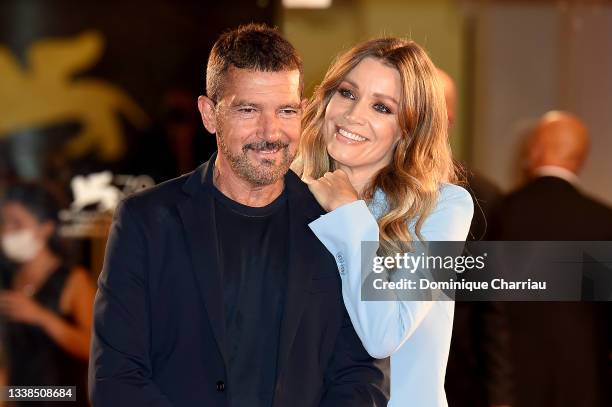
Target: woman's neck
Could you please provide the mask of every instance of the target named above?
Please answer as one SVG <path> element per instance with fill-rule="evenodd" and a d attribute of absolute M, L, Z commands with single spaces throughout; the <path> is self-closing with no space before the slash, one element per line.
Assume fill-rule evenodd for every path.
<path fill-rule="evenodd" d="M 375 175 L 375 174 L 368 170 L 345 166 L 338 163 L 336 168 L 344 171 L 348 176 L 350 182 L 357 192 L 359 197 L 363 197 L 363 195 L 366 191 L 370 185 Z"/>
<path fill-rule="evenodd" d="M 45 279 L 45 277 L 59 266 L 60 262 L 60 258 L 47 247 L 44 247 L 33 259 L 28 262 L 22 264 L 19 268 L 19 273 L 22 277 L 24 279 L 30 282 L 35 283 Z"/>

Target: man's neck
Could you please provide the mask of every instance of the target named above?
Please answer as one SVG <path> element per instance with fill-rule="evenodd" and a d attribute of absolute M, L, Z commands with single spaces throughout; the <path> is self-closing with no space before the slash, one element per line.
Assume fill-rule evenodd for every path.
<path fill-rule="evenodd" d="M 246 206 L 255 207 L 262 207 L 267 205 L 274 201 L 282 192 L 284 188 L 284 179 L 282 178 L 273 184 L 267 185 L 254 185 L 236 175 L 234 171 L 225 163 L 221 160 L 217 159 L 215 163 L 213 178 L 213 184 L 221 193 L 234 201 Z"/>
<path fill-rule="evenodd" d="M 567 168 L 561 166 L 555 165 L 543 165 L 536 168 L 533 172 L 535 177 L 551 176 L 562 179 L 568 182 L 573 185 L 579 185 L 579 178 L 574 172 Z"/>

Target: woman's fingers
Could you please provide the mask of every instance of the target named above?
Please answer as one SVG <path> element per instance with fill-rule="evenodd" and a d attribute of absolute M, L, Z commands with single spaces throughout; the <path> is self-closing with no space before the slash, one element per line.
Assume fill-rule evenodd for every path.
<path fill-rule="evenodd" d="M 332 173 L 336 176 L 347 181 L 349 181 L 349 178 L 347 173 L 341 169 L 337 169 Z"/>
<path fill-rule="evenodd" d="M 315 181 L 314 178 L 313 178 L 309 176 L 303 176 L 302 179 L 302 181 L 308 185 Z"/>
<path fill-rule="evenodd" d="M 332 211 L 340 206 L 358 200 L 358 195 L 345 172 L 341 170 L 337 170 L 333 172 L 326 172 L 323 176 L 316 180 L 310 177 L 304 177 L 303 179 L 319 204 L 327 211 Z"/>

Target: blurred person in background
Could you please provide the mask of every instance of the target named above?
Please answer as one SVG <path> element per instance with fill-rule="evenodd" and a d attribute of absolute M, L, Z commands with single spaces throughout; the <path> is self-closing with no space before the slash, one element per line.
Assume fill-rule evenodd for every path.
<path fill-rule="evenodd" d="M 10 265 L 4 269 L 1 277 L 3 288 L 0 292 L 0 314 L 5 321 L 3 342 L 7 365 L 7 384 L 15 386 L 77 386 L 75 406 L 87 406 L 86 379 L 93 305 L 95 290 L 89 275 L 85 269 L 71 267 L 65 257 L 62 243 L 58 234 L 58 222 L 59 202 L 49 190 L 40 184 L 28 183 L 11 184 L 5 191 L 1 206 L 1 244 L 3 255 Z M 56 405 L 49 402 L 38 402 L 39 406 Z"/>
<path fill-rule="evenodd" d="M 465 170 L 465 174 L 467 183 L 466 188 L 471 195 L 475 205 L 475 209 L 468 237 L 469 240 L 482 240 L 486 239 L 488 224 L 493 209 L 503 196 L 500 188 L 488 178 L 474 168 L 469 168 L 465 163 L 461 163 L 461 167 Z M 444 71 L 438 68 L 437 72 L 444 88 L 444 93 L 447 111 L 448 123 L 449 129 L 454 127 L 457 107 L 457 93 L 456 86 L 453 79 Z"/>
<path fill-rule="evenodd" d="M 599 407 L 608 405 L 610 388 L 606 381 L 609 346 L 609 303 L 569 302 L 538 303 L 506 303 L 511 336 L 510 342 L 515 384 L 514 407 Z M 491 226 L 491 239 L 521 241 L 612 241 L 612 210 L 581 192 L 578 174 L 588 156 L 590 141 L 587 126 L 572 113 L 553 111 L 542 116 L 527 144 L 526 170 L 530 177 L 528 183 L 503 199 L 494 214 Z"/>
<path fill-rule="evenodd" d="M 215 138 L 205 133 L 197 107 L 192 103 L 196 95 L 181 86 L 173 86 L 164 93 L 161 104 L 159 118 L 155 125 L 144 135 L 136 139 L 131 147 L 127 157 L 121 167 L 121 171 L 128 174 L 145 174 L 151 176 L 155 182 L 159 183 L 191 171 L 201 163 L 207 160 L 217 148 Z"/>
<path fill-rule="evenodd" d="M 509 358 L 509 334 L 503 302 L 468 302 L 456 297 L 453 331 L 447 369 L 445 386 L 449 403 L 452 407 L 464 407 L 509 406 L 511 402 L 511 364 Z M 493 209 L 502 197 L 500 188 L 478 172 L 462 164 L 466 174 L 466 188 L 472 197 L 475 208 L 467 240 L 486 240 L 487 228 Z M 438 74 L 444 88 L 449 129 L 454 125 L 456 113 L 457 93 L 454 81 L 446 72 L 438 68 Z M 469 278 L 468 274 L 462 278 Z"/>

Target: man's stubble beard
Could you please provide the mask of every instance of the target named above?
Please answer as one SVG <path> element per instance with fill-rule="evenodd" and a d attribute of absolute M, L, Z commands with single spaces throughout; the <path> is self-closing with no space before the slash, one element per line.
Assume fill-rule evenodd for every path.
<path fill-rule="evenodd" d="M 281 142 L 277 142 L 271 143 L 267 142 L 251 143 L 242 147 L 241 153 L 237 154 L 232 153 L 226 143 L 222 134 L 218 132 L 217 137 L 219 153 L 223 155 L 228 162 L 233 171 L 241 178 L 254 185 L 261 186 L 271 185 L 285 176 L 289 169 L 292 162 L 296 155 L 296 151 L 289 151 L 289 146 Z M 274 161 L 265 159 L 256 164 L 248 158 L 248 151 L 252 149 L 263 149 L 280 146 L 282 153 L 281 163 L 275 166 Z"/>

